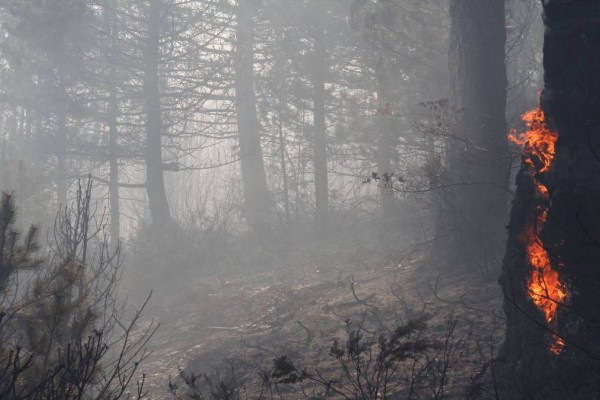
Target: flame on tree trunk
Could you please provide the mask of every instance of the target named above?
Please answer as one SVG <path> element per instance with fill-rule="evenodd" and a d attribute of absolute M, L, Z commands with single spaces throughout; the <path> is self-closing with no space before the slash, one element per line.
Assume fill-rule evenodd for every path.
<path fill-rule="evenodd" d="M 540 107 L 525 113 L 522 117 L 529 131 L 519 134 L 514 130 L 509 133 L 509 140 L 523 148 L 523 163 L 528 174 L 532 179 L 536 198 L 539 202 L 532 211 L 530 219 L 527 223 L 518 237 L 518 241 L 526 250 L 527 259 L 531 269 L 528 284 L 529 295 L 533 302 L 544 315 L 547 325 L 555 330 L 558 306 L 564 302 L 567 297 L 567 287 L 561 282 L 559 271 L 553 267 L 550 256 L 544 245 L 541 235 L 541 231 L 547 219 L 550 202 L 548 187 L 542 182 L 543 174 L 549 171 L 555 156 L 555 144 L 558 138 L 558 133 L 549 128 L 546 123 L 544 114 Z M 551 337 L 550 351 L 556 355 L 560 354 L 564 344 L 563 339 L 554 333 Z"/>
<path fill-rule="evenodd" d="M 600 112 L 600 3 L 596 0 L 543 0 L 544 22 L 546 26 L 544 45 L 544 89 L 541 96 L 541 110 L 526 114 L 532 129 L 523 135 L 512 134 L 513 139 L 524 147 L 524 163 L 517 176 L 517 184 L 512 205 L 506 253 L 500 282 L 504 293 L 504 310 L 506 317 L 506 341 L 496 367 L 500 398 L 521 399 L 597 399 L 600 389 Z M 539 142 L 539 131 L 551 136 L 551 141 Z"/>

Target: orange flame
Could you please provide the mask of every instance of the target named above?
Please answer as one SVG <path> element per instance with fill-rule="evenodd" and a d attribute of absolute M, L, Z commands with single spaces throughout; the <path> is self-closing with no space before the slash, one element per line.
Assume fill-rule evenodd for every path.
<path fill-rule="evenodd" d="M 550 129 L 546 123 L 543 111 L 539 107 L 524 114 L 522 118 L 529 129 L 524 133 L 518 133 L 513 129 L 509 134 L 509 140 L 523 148 L 523 162 L 527 166 L 533 178 L 536 190 L 540 203 L 536 208 L 533 222 L 528 223 L 518 239 L 526 249 L 527 257 L 532 270 L 529 278 L 528 287 L 531 299 L 544 315 L 547 324 L 555 326 L 558 306 L 564 302 L 568 294 L 566 286 L 561 282 L 559 272 L 553 267 L 548 253 L 540 237 L 540 233 L 547 217 L 549 206 L 549 192 L 547 187 L 539 181 L 539 177 L 550 169 L 555 155 L 555 144 L 558 138 L 558 133 Z M 554 334 L 549 350 L 556 355 L 560 354 L 564 345 L 564 340 Z"/>
<path fill-rule="evenodd" d="M 554 158 L 555 152 L 555 144 L 558 137 L 558 133 L 550 130 L 545 121 L 545 117 L 543 111 L 539 108 L 527 112 L 521 116 L 529 130 L 527 132 L 518 134 L 514 129 L 509 134 L 509 140 L 524 148 L 524 162 L 529 166 L 534 169 L 534 175 L 536 176 L 547 171 L 550 167 Z"/>

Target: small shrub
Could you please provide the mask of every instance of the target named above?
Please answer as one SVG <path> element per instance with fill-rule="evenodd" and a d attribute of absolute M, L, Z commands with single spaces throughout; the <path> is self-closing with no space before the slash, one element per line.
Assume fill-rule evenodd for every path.
<path fill-rule="evenodd" d="M 132 334 L 146 303 L 126 321 L 122 318 L 124 305 L 117 303 L 115 291 L 121 268 L 120 247 L 111 248 L 103 231 L 102 217 L 98 221 L 91 205 L 91 180 L 85 188 L 79 187 L 77 199 L 73 207 L 62 209 L 57 216 L 47 257 L 40 257 L 36 226 L 32 227 L 23 239 L 16 228 L 16 207 L 14 197 L 6 192 L 1 196 L 0 208 L 0 398 L 8 400 L 31 399 L 58 400 L 79 399 L 120 400 L 131 387 L 141 361 L 146 357 L 145 346 L 157 327 L 152 326 L 134 338 Z M 144 375 L 137 380 L 136 399 L 145 398 Z"/>

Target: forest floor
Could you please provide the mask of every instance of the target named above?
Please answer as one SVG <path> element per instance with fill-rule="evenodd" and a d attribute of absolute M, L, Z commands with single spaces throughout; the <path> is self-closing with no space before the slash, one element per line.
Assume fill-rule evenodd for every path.
<path fill-rule="evenodd" d="M 166 300 L 160 296 L 147 314 L 158 312 L 161 325 L 150 345 L 151 354 L 142 366 L 150 399 L 170 399 L 168 388 L 169 379 L 177 377 L 180 369 L 197 373 L 207 373 L 224 368 L 227 361 L 237 370 L 238 379 L 253 379 L 261 369 L 268 370 L 276 356 L 285 355 L 297 365 L 313 371 L 319 362 L 322 369 L 335 362 L 328 353 L 335 339 L 345 343 L 347 322 L 351 325 L 363 321 L 366 330 L 380 331 L 391 330 L 411 319 L 426 315 L 428 319 L 427 337 L 449 341 L 449 365 L 444 377 L 444 398 L 465 398 L 465 392 L 473 387 L 474 377 L 488 366 L 502 344 L 503 328 L 501 293 L 498 284 L 478 276 L 421 271 L 419 259 L 408 258 L 401 261 L 382 261 L 376 257 L 345 256 L 343 264 L 331 262 L 335 257 L 312 257 L 300 252 L 285 265 L 261 270 L 223 270 L 203 273 L 181 279 Z M 288 388 L 284 398 L 303 398 L 304 394 L 297 389 Z M 428 382 L 433 392 L 439 382 Z M 449 333 L 450 321 L 455 321 L 456 327 Z"/>

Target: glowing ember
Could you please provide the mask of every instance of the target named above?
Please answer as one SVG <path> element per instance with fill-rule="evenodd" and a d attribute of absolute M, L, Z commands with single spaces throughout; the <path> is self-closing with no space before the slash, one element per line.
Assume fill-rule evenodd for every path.
<path fill-rule="evenodd" d="M 567 290 L 565 286 L 560 280 L 560 274 L 551 264 L 550 258 L 539 235 L 546 220 L 549 206 L 549 195 L 548 188 L 539 181 L 540 175 L 549 170 L 555 156 L 555 144 L 558 137 L 558 133 L 550 129 L 545 122 L 543 111 L 539 107 L 526 113 L 522 117 L 529 129 L 527 132 L 519 134 L 514 130 L 509 133 L 509 140 L 523 148 L 523 161 L 528 167 L 533 178 L 539 203 L 535 211 L 535 217 L 532 222 L 528 223 L 519 237 L 520 242 L 526 249 L 527 257 L 532 269 L 528 284 L 530 296 L 535 305 L 542 311 L 549 326 L 556 326 L 556 318 L 558 306 L 563 303 L 567 296 Z M 551 352 L 558 355 L 564 346 L 564 340 L 554 335 L 550 347 Z"/>
<path fill-rule="evenodd" d="M 565 344 L 564 340 L 562 338 L 554 336 L 554 341 L 551 345 L 550 347 L 550 351 L 556 355 L 560 354 Z"/>

